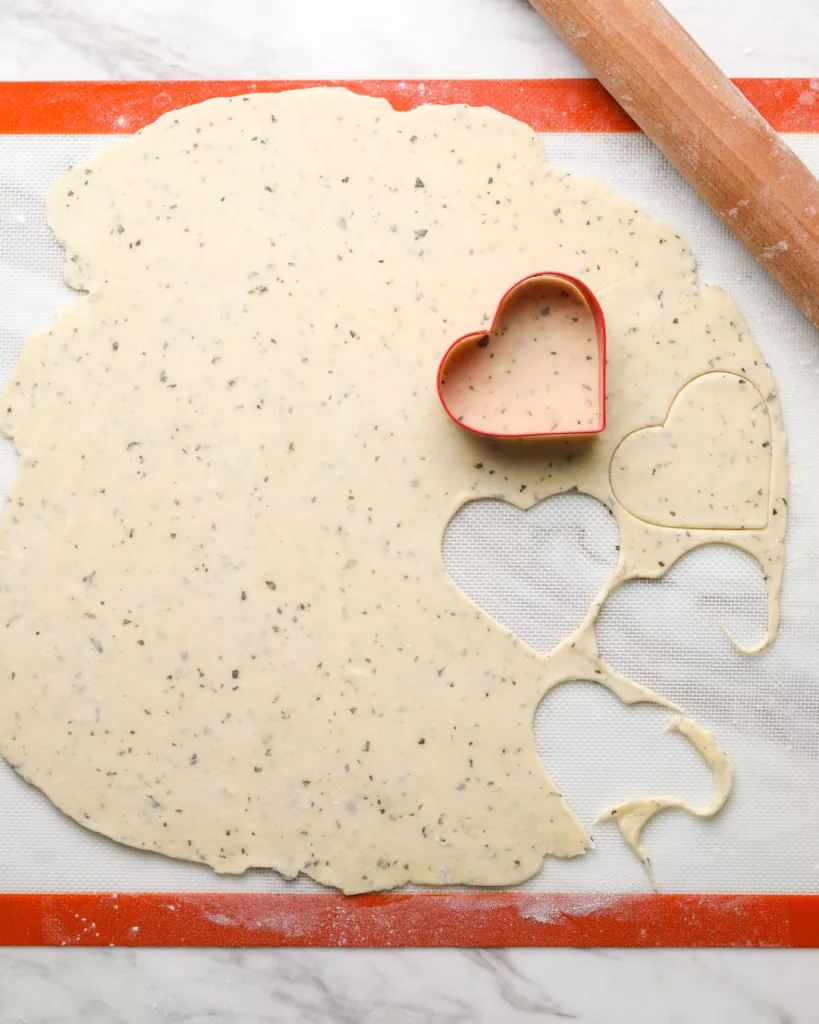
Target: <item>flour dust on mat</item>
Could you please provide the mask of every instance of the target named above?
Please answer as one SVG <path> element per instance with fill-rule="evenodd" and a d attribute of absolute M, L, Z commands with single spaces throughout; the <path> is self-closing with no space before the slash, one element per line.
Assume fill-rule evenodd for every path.
<path fill-rule="evenodd" d="M 768 578 L 770 642 L 776 630 L 786 512 L 786 458 L 780 409 L 771 375 L 733 302 L 719 290 L 698 287 L 692 255 L 680 238 L 601 186 L 552 169 L 530 128 L 491 110 L 432 106 L 398 114 L 384 102 L 330 89 L 214 100 L 173 113 L 60 178 L 49 196 L 49 219 L 66 252 L 66 281 L 88 294 L 63 312 L 52 330 L 30 339 L 5 395 L 0 425 L 20 451 L 20 466 L 3 520 L 0 583 L 3 618 L 0 747 L 15 769 L 76 820 L 123 843 L 235 872 L 262 865 L 357 892 L 417 883 L 510 884 L 537 873 L 545 857 L 580 855 L 591 841 L 537 758 L 532 730 L 534 712 L 547 691 L 567 680 L 596 680 L 627 702 L 669 702 L 613 670 L 598 654 L 593 623 L 608 591 L 629 577 L 660 577 L 689 548 L 711 542 L 735 544 L 758 558 Z M 501 443 L 469 434 L 444 415 L 435 392 L 437 360 L 455 337 L 489 322 L 500 296 L 519 278 L 546 268 L 585 279 L 601 299 L 608 325 L 608 427 L 597 439 Z M 576 632 L 542 658 L 470 603 L 444 571 L 440 540 L 450 518 L 469 499 L 498 496 L 523 509 L 573 487 L 598 499 L 615 515 L 621 535 L 618 568 Z M 620 441 L 641 428 L 675 423 L 676 397 L 695 377 L 714 371 L 747 381 L 765 401 L 765 424 L 739 384 L 714 407 L 699 405 L 695 438 L 703 442 L 739 422 L 707 464 L 718 529 L 704 529 L 698 445 L 669 447 L 655 476 L 622 448 L 615 482 L 638 516 L 616 502 L 609 466 Z M 729 795 L 731 767 L 708 731 L 685 718 L 675 725 L 714 768 L 712 812 Z M 611 815 L 636 850 L 644 821 L 677 799 L 632 800 Z M 751 512 L 740 460 L 757 488 L 763 464 L 771 477 Z"/>

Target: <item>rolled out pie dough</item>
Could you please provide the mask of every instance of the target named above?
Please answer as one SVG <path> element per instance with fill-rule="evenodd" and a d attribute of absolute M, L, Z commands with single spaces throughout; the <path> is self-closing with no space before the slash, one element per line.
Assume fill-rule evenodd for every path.
<path fill-rule="evenodd" d="M 597 184 L 552 169 L 529 127 L 489 110 L 430 106 L 406 113 L 338 89 L 214 100 L 173 113 L 59 179 L 49 196 L 49 220 L 66 250 L 66 280 L 88 294 L 63 311 L 53 329 L 30 340 L 3 399 L 2 429 L 18 446 L 21 464 L 2 523 L 0 748 L 16 769 L 76 820 L 123 843 L 209 864 L 225 873 L 263 865 L 356 892 L 415 883 L 517 883 L 536 872 L 547 855 L 574 856 L 590 846 L 587 833 L 550 781 L 534 750 L 532 716 L 545 693 L 565 680 L 596 680 L 626 701 L 668 702 L 608 667 L 597 653 L 593 622 L 608 591 L 628 577 L 659 577 L 688 549 L 711 542 L 734 543 L 761 561 L 769 586 L 769 641 L 776 631 L 786 511 L 786 448 L 774 381 L 731 298 L 696 282 L 693 257 L 680 237 Z M 506 287 L 530 272 L 554 268 L 584 279 L 600 296 L 609 329 L 608 427 L 595 440 L 500 444 L 465 433 L 445 416 L 435 393 L 436 362 L 452 339 L 487 322 Z M 468 499 L 498 495 L 524 509 L 570 487 L 594 495 L 616 515 L 621 542 L 618 569 L 578 630 L 547 657 L 540 657 L 473 606 L 454 586 L 441 563 L 441 536 L 450 517 Z M 665 423 L 675 396 L 692 379 L 711 370 L 742 376 L 764 397 L 771 429 L 766 527 L 726 490 L 718 530 L 658 527 L 628 513 L 615 499 L 609 476 L 614 449 L 632 431 Z M 715 769 L 714 803 L 694 813 L 713 813 L 730 790 L 730 767 L 711 734 L 688 719 L 675 724 Z M 610 813 L 637 850 L 644 821 L 677 799 L 633 800 Z M 662 474 L 666 496 L 683 500 L 694 456 L 683 446 L 675 471 Z M 724 451 L 742 458 L 757 435 L 740 431 Z M 703 421 L 730 411 L 730 396 L 718 409 L 702 406 Z"/>

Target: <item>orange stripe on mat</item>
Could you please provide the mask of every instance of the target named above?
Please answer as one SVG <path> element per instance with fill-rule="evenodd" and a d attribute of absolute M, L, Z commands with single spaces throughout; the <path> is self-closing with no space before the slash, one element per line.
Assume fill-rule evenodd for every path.
<path fill-rule="evenodd" d="M 539 80 L 276 81 L 0 82 L 0 134 L 113 134 L 134 132 L 167 111 L 217 96 L 231 96 L 251 92 L 277 92 L 313 86 L 340 85 L 358 93 L 386 98 L 396 109 L 406 110 L 425 103 L 468 103 L 475 106 L 488 105 L 528 123 L 539 132 L 617 132 L 637 130 L 634 124 L 595 79 L 543 79 Z M 734 80 L 740 89 L 776 130 L 786 132 L 819 132 L 819 91 L 816 80 L 800 78 L 755 78 Z"/>
<path fill-rule="evenodd" d="M 0 945 L 132 946 L 359 946 L 376 947 L 497 946 L 646 947 L 819 947 L 819 896 L 724 894 L 715 895 L 659 894 L 609 895 L 522 893 L 421 893 L 346 897 L 336 894 L 249 894 L 177 893 L 0 895 Z"/>

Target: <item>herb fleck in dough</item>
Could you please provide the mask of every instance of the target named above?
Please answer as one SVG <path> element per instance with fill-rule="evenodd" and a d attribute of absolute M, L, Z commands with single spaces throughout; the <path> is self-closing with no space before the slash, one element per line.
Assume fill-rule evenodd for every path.
<path fill-rule="evenodd" d="M 356 892 L 415 883 L 516 883 L 538 871 L 545 856 L 574 856 L 590 846 L 587 833 L 555 789 L 536 755 L 531 720 L 544 693 L 564 680 L 596 680 L 626 701 L 668 702 L 612 670 L 597 654 L 593 622 L 607 591 L 630 576 L 660 576 L 682 553 L 702 543 L 731 542 L 759 558 L 770 586 L 768 641 L 776 631 L 786 511 L 786 461 L 780 409 L 771 375 L 733 302 L 719 290 L 697 286 L 692 256 L 680 237 L 600 186 L 550 168 L 531 129 L 491 110 L 428 106 L 406 114 L 337 89 L 209 101 L 174 113 L 59 179 L 49 196 L 49 220 L 67 252 L 66 280 L 89 294 L 64 311 L 53 329 L 30 340 L 4 397 L 1 427 L 20 450 L 20 468 L 2 524 L 0 747 L 13 766 L 79 822 L 125 843 L 234 872 L 264 865 Z M 486 322 L 509 283 L 545 267 L 581 277 L 599 294 L 607 319 L 609 346 L 608 428 L 591 443 L 492 444 L 453 425 L 437 404 L 435 369 L 445 347 L 464 330 Z M 466 499 L 500 495 L 523 509 L 571 486 L 595 496 L 617 516 L 621 537 L 619 568 L 578 631 L 544 659 L 467 602 L 445 573 L 439 543 L 447 521 Z M 663 423 L 680 388 L 709 369 L 740 375 L 765 397 L 771 430 L 769 512 L 765 529 L 688 530 L 653 526 L 625 511 L 611 492 L 609 465 L 618 443 L 633 430 Z M 715 770 L 714 812 L 730 790 L 730 768 L 712 735 L 687 719 L 676 725 Z M 676 799 L 633 800 L 611 816 L 637 851 L 644 821 Z"/>

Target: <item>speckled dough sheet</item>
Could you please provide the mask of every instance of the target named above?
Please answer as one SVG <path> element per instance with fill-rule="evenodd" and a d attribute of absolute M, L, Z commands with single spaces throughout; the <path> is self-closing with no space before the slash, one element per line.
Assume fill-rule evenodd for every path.
<path fill-rule="evenodd" d="M 721 540 L 757 557 L 769 587 L 768 641 L 776 632 L 787 493 L 784 435 L 774 382 L 738 311 L 724 292 L 697 286 L 691 254 L 680 238 L 602 187 L 550 168 L 529 128 L 491 111 L 428 107 L 404 114 L 336 89 L 208 102 L 171 115 L 60 179 L 49 198 L 50 221 L 66 250 L 66 279 L 90 294 L 64 311 L 54 329 L 30 340 L 4 397 L 2 427 L 20 449 L 20 468 L 4 518 L 0 586 L 3 613 L 0 748 L 16 769 L 76 820 L 117 840 L 233 872 L 264 865 L 357 892 L 415 882 L 502 885 L 528 878 L 548 855 L 574 856 L 589 846 L 587 833 L 546 775 L 532 740 L 532 718 L 544 694 L 566 680 L 597 681 L 626 701 L 668 702 L 608 666 L 598 654 L 593 622 L 611 589 L 631 577 L 661 577 L 688 549 Z M 495 444 L 460 431 L 438 407 L 434 368 L 452 339 L 487 322 L 510 282 L 542 268 L 581 276 L 597 292 L 607 317 L 609 349 L 608 427 L 592 441 Z M 500 496 L 523 509 L 574 487 L 608 506 L 620 529 L 618 567 L 577 631 L 541 658 L 468 602 L 443 569 L 440 540 L 449 519 L 465 501 Z M 731 769 L 713 736 L 686 717 L 674 724 L 714 769 L 714 799 L 693 813 L 714 814 L 730 793 Z M 665 796 L 628 801 L 607 812 L 639 853 L 641 827 L 654 812 L 683 801 Z M 692 424 L 698 444 L 721 439 L 705 463 L 698 447 L 674 444 L 675 431 Z"/>

